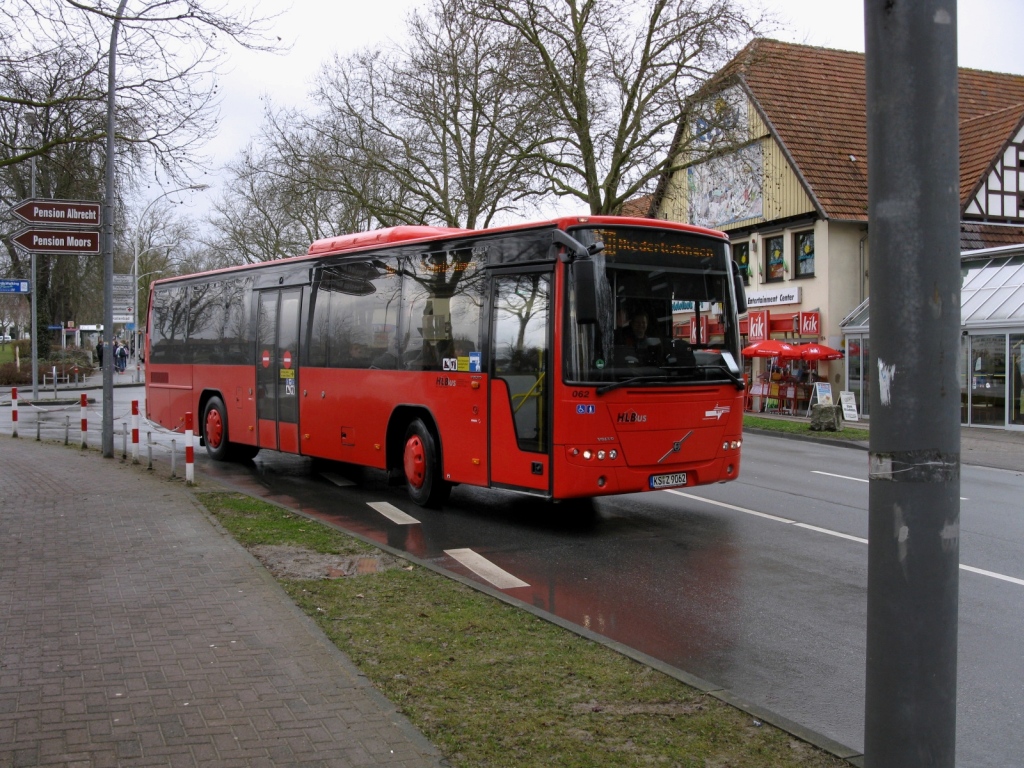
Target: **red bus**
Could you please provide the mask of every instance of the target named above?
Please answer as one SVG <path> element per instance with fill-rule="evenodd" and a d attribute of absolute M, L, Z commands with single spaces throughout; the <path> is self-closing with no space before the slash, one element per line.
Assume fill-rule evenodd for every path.
<path fill-rule="evenodd" d="M 305 256 L 155 281 L 151 289 L 146 347 L 146 417 L 168 428 L 181 429 L 186 411 L 196 413 L 199 437 L 212 459 L 250 458 L 266 449 L 389 470 L 419 505 L 438 505 L 456 483 L 503 488 L 556 500 L 697 485 L 735 479 L 739 473 L 743 402 L 738 314 L 745 310 L 742 285 L 723 233 L 664 221 L 615 217 L 576 217 L 488 230 L 400 227 L 317 240 Z M 673 311 L 713 316 L 723 333 L 714 339 L 673 339 Z"/>

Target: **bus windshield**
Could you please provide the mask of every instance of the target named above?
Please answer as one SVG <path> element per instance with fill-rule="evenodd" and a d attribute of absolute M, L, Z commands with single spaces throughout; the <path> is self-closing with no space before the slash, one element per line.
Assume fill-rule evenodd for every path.
<path fill-rule="evenodd" d="M 603 244 L 604 248 L 594 255 L 597 279 L 597 323 L 578 324 L 575 319 L 571 280 L 566 281 L 564 375 L 568 383 L 597 385 L 600 393 L 620 386 L 722 382 L 742 387 L 736 305 L 727 242 L 695 233 L 665 229 L 596 227 L 571 230 L 570 234 L 585 245 Z"/>

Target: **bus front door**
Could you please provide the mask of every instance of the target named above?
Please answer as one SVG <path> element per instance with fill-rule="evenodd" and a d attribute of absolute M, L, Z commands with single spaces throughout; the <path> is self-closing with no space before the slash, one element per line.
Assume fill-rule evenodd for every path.
<path fill-rule="evenodd" d="M 551 488 L 551 381 L 551 272 L 525 272 L 492 275 L 491 287 L 492 307 L 490 338 L 491 381 L 490 406 L 490 484 L 494 486 L 549 493 Z"/>
<path fill-rule="evenodd" d="M 301 304 L 301 288 L 263 290 L 259 294 L 257 333 L 257 410 L 259 447 L 295 453 L 299 453 L 298 402 L 299 372 L 299 315 Z"/>

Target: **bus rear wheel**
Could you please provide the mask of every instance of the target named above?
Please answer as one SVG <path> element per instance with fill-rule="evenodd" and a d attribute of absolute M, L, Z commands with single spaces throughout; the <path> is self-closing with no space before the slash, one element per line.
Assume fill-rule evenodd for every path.
<path fill-rule="evenodd" d="M 403 468 L 410 498 L 419 506 L 432 507 L 442 504 L 449 496 L 452 485 L 442 479 L 440 469 L 436 442 L 432 434 L 421 419 L 415 419 L 407 428 L 403 450 Z"/>
<path fill-rule="evenodd" d="M 228 425 L 226 411 L 223 401 L 218 397 L 213 397 L 208 401 L 204 410 L 203 421 L 203 433 L 206 450 L 211 459 L 218 461 L 227 461 L 229 456 Z"/>

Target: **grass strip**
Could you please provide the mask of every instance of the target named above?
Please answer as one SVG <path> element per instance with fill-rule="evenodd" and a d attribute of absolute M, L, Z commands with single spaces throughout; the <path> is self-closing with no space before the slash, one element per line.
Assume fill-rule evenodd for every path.
<path fill-rule="evenodd" d="M 285 590 L 390 701 L 439 748 L 453 766 L 538 766 L 666 766 L 751 768 L 769 766 L 849 766 L 844 761 L 611 650 L 426 569 L 409 564 L 368 575 L 316 580 L 279 579 Z M 323 553 L 366 554 L 380 550 L 310 520 L 238 493 L 198 493 L 200 501 L 244 546 L 287 545 Z"/>
<path fill-rule="evenodd" d="M 844 427 L 838 432 L 826 432 L 810 431 L 809 422 L 781 419 L 774 419 L 754 416 L 744 415 L 744 428 L 750 428 L 792 434 L 804 435 L 809 437 L 859 441 L 867 441 L 869 437 L 869 431 L 863 429 Z"/>

